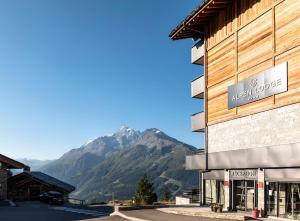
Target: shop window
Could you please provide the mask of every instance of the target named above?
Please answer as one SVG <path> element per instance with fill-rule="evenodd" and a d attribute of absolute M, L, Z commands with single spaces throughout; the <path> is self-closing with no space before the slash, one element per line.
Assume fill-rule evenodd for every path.
<path fill-rule="evenodd" d="M 212 203 L 216 203 L 217 201 L 216 193 L 217 194 L 216 180 L 205 180 L 205 200 L 206 204 L 210 205 Z"/>

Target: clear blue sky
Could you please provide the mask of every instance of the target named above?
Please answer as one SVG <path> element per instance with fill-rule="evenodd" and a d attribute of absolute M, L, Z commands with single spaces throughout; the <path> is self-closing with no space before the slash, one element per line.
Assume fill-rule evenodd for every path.
<path fill-rule="evenodd" d="M 173 42 L 167 37 L 171 30 L 200 3 L 200 0 L 52 0 L 10 0 L 0 2 L 0 133 L 0 153 L 16 158 L 23 157 L 41 159 L 52 159 L 57 158 L 70 149 L 78 147 L 90 139 L 112 133 L 123 125 L 139 130 L 155 127 L 176 138 L 199 148 L 203 143 L 203 135 L 190 131 L 190 114 L 203 110 L 200 101 L 190 98 L 190 81 L 202 72 L 201 67 L 190 64 L 190 48 L 193 43 L 191 39 Z"/>

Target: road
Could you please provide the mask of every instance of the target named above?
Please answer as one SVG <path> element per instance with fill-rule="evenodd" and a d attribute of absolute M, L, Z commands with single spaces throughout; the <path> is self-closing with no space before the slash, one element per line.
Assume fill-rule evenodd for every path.
<path fill-rule="evenodd" d="M 81 221 L 85 221 L 89 220 L 90 221 L 94 220 L 101 221 L 127 221 L 119 217 L 107 217 L 108 214 L 97 211 L 89 210 L 83 210 L 71 208 L 67 208 L 63 206 L 51 206 L 46 204 L 42 204 L 37 202 L 29 202 L 25 203 L 20 203 L 18 207 L 8 207 L 6 206 L 0 207 L 0 221 Z"/>
<path fill-rule="evenodd" d="M 37 202 L 29 202 L 25 203 L 20 203 L 18 207 L 0 206 L 0 221 L 127 221 L 127 220 L 118 216 L 114 216 L 110 217 L 108 211 L 102 209 L 102 213 L 99 209 L 95 210 L 75 208 L 69 208 L 65 206 L 51 206 L 46 204 L 42 204 Z M 153 209 L 148 209 L 145 210 L 122 211 L 123 214 L 129 217 L 134 217 L 140 219 L 151 221 L 214 221 L 215 219 L 200 217 L 186 216 L 182 215 L 178 215 L 166 213 Z M 226 221 L 221 219 L 217 219 L 219 221 Z"/>

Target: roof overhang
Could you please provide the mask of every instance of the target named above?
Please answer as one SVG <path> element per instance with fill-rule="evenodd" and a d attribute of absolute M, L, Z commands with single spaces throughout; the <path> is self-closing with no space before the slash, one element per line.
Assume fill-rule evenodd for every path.
<path fill-rule="evenodd" d="M 8 169 L 23 169 L 27 171 L 31 170 L 30 169 L 30 167 L 22 163 L 12 159 L 8 157 L 1 154 L 0 155 L 0 163 L 1 163 L 5 164 Z"/>
<path fill-rule="evenodd" d="M 232 4 L 232 0 L 203 0 L 202 4 L 201 4 L 174 29 L 172 31 L 169 36 L 172 40 L 177 40 L 181 39 L 192 38 L 196 39 L 203 38 L 204 34 L 205 28 L 209 20 L 219 14 L 220 10 L 221 11 L 229 5 Z"/>

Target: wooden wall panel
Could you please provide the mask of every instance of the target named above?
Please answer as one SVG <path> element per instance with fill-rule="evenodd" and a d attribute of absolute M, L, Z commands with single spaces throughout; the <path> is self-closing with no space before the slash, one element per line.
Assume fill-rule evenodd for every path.
<path fill-rule="evenodd" d="M 251 21 L 256 18 L 264 12 L 267 8 L 271 7 L 274 2 L 274 0 L 240 0 L 239 3 L 239 26 L 241 26 L 245 25 Z"/>
<path fill-rule="evenodd" d="M 281 53 L 298 45 L 300 45 L 300 0 L 286 0 L 278 5 L 275 9 L 276 32 L 276 51 L 277 53 Z M 293 11 L 293 13 L 290 12 Z"/>
<path fill-rule="evenodd" d="M 250 77 L 268 69 L 272 68 L 273 64 L 272 59 L 270 59 L 266 61 L 249 69 L 248 69 L 245 71 L 238 74 L 238 81 L 240 81 Z"/>
<path fill-rule="evenodd" d="M 230 5 L 222 11 L 220 11 L 218 15 L 212 19 L 211 20 L 209 24 L 209 30 L 210 28 L 208 39 L 208 46 L 209 48 L 216 45 L 230 35 L 234 33 L 234 32 L 237 28 L 236 24 L 235 11 L 235 3 L 231 4 L 233 5 Z M 238 1 L 240 0 L 235 0 L 232 2 Z"/>
<path fill-rule="evenodd" d="M 241 29 L 238 33 L 238 65 L 239 71 L 242 71 L 259 63 L 269 58 L 272 58 L 272 54 L 273 50 L 272 45 L 272 15 L 271 11 L 269 11 L 248 25 Z"/>
<path fill-rule="evenodd" d="M 216 85 L 209 88 L 208 89 L 208 122 L 210 123 L 214 123 L 219 122 L 223 120 L 229 119 L 235 115 L 235 109 L 231 110 L 227 109 L 228 86 L 234 84 L 235 82 L 235 77 L 232 77 Z"/>
<path fill-rule="evenodd" d="M 232 36 L 221 43 L 212 49 L 208 51 L 208 85 L 206 86 L 210 87 L 233 76 L 235 74 L 234 69 L 235 71 L 234 61 L 235 63 L 234 42 L 234 36 Z"/>
<path fill-rule="evenodd" d="M 210 31 L 208 39 L 208 48 L 212 47 L 220 42 L 237 30 L 237 28 L 245 25 L 249 23 L 255 19 L 268 9 L 275 3 L 280 0 L 234 0 L 231 5 L 226 8 L 210 21 L 209 25 L 210 27 Z M 235 16 L 236 6 L 237 5 L 237 19 Z"/>
<path fill-rule="evenodd" d="M 276 57 L 275 62 L 276 60 L 276 64 L 279 64 L 286 61 L 288 62 L 288 91 L 281 94 L 275 95 L 275 102 L 276 106 L 281 106 L 290 104 L 298 102 L 300 102 L 300 50 L 300 46 L 297 47 L 280 55 Z"/>
<path fill-rule="evenodd" d="M 228 100 L 227 97 L 227 93 L 226 93 L 210 100 L 208 100 L 208 124 L 212 124 L 223 121 L 228 120 L 235 116 L 236 112 L 235 113 L 235 109 L 228 110 L 227 107 Z"/>
<path fill-rule="evenodd" d="M 273 97 L 269 97 L 261 100 L 244 105 L 237 108 L 237 110 L 239 117 L 240 117 L 251 114 L 256 113 L 267 110 L 271 109 L 274 105 L 273 101 Z"/>
<path fill-rule="evenodd" d="M 227 95 L 228 87 L 229 85 L 235 84 L 235 78 L 234 76 L 214 86 L 208 88 L 208 99 L 210 100 L 215 98 L 221 95 L 226 93 Z"/>

